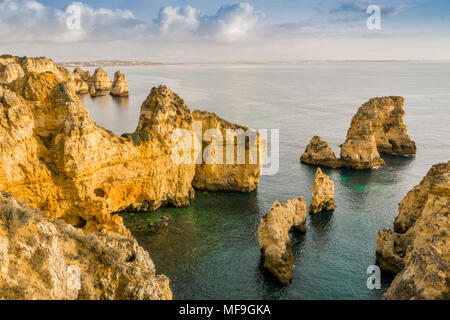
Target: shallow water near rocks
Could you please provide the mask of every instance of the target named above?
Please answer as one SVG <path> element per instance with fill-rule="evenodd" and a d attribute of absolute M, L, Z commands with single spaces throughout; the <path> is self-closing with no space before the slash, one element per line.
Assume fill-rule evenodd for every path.
<path fill-rule="evenodd" d="M 140 107 L 153 86 L 164 84 L 184 98 L 191 109 L 203 109 L 213 112 L 227 120 L 257 129 L 280 129 L 280 167 L 277 175 L 261 177 L 259 189 L 249 194 L 233 193 L 217 193 L 198 191 L 190 207 L 183 208 L 162 208 L 154 212 L 122 215 L 127 226 L 153 259 L 158 273 L 165 273 L 170 279 L 175 299 L 378 299 L 392 282 L 392 276 L 382 273 L 382 288 L 378 290 L 367 290 L 367 267 L 375 263 L 376 233 L 381 228 L 392 227 L 399 202 L 410 189 L 419 182 L 433 164 L 449 160 L 450 142 L 450 90 L 450 63 L 381 62 L 375 63 L 318 63 L 291 65 L 233 65 L 121 67 L 128 79 L 131 98 L 96 97 L 83 96 L 82 101 L 98 124 L 118 134 L 134 131 L 137 125 Z M 406 122 L 409 133 L 417 145 L 418 153 L 415 158 L 384 156 L 388 166 L 374 170 L 359 171 L 327 169 L 323 170 L 335 182 L 336 210 L 308 217 L 306 234 L 292 232 L 292 248 L 296 261 L 291 285 L 287 287 L 280 286 L 273 277 L 261 268 L 257 235 L 258 222 L 276 199 L 281 202 L 303 195 L 309 204 L 315 168 L 299 163 L 299 157 L 312 136 L 319 135 L 338 153 L 353 115 L 359 106 L 370 98 L 384 95 L 400 95 L 405 97 Z M 165 215 L 170 217 L 169 226 L 156 233 L 150 232 L 148 225 Z M 117 68 L 106 68 L 111 77 Z"/>

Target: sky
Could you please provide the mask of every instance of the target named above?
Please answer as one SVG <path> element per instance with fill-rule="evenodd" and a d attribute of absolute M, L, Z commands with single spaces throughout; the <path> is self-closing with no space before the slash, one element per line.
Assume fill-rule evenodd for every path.
<path fill-rule="evenodd" d="M 450 60 L 450 1 L 446 0 L 286 0 L 248 0 L 243 2 L 212 0 L 183 0 L 173 1 L 151 0 L 99 0 L 78 2 L 55 0 L 0 0 L 0 54 L 36 56 L 46 56 L 58 61 L 85 61 L 101 59 L 139 60 L 173 63 L 254 62 L 320 60 Z M 379 20 L 376 11 L 367 11 L 369 6 L 379 8 Z"/>

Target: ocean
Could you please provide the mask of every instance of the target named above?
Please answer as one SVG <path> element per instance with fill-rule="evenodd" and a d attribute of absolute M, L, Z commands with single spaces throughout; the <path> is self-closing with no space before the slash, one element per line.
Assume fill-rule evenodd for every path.
<path fill-rule="evenodd" d="M 154 212 L 134 214 L 122 214 L 124 221 L 138 241 L 149 253 L 156 266 L 157 273 L 164 273 L 170 278 L 174 299 L 377 299 L 384 293 L 393 279 L 392 275 L 382 273 L 381 289 L 368 290 L 367 285 L 367 268 L 375 263 L 376 234 L 379 229 L 391 227 L 398 212 L 398 204 L 408 191 L 419 182 L 433 164 L 450 160 L 450 63 L 426 62 L 332 62 L 326 63 L 240 65 L 188 65 L 119 67 L 127 75 L 131 98 L 96 97 L 82 96 L 81 100 L 97 123 L 119 135 L 136 130 L 141 105 L 153 86 L 164 84 L 183 98 L 190 108 L 210 111 L 229 121 L 257 129 L 278 129 L 280 138 L 278 174 L 261 177 L 258 189 L 250 193 L 198 192 L 190 207 L 182 208 L 162 208 Z M 370 97 L 397 95 L 405 97 L 406 124 L 411 137 L 417 144 L 417 154 L 414 158 L 385 156 L 387 167 L 363 171 L 328 169 L 323 170 L 335 183 L 336 210 L 307 217 L 307 234 L 292 233 L 292 248 L 295 258 L 292 283 L 285 288 L 262 268 L 257 238 L 257 229 L 260 220 L 275 200 L 282 202 L 303 195 L 306 201 L 310 201 L 315 168 L 300 163 L 299 158 L 312 136 L 319 135 L 339 154 L 339 144 L 343 143 L 353 115 Z M 165 215 L 170 217 L 168 229 L 153 234 L 148 227 L 149 223 Z M 111 78 L 117 68 L 106 68 Z"/>

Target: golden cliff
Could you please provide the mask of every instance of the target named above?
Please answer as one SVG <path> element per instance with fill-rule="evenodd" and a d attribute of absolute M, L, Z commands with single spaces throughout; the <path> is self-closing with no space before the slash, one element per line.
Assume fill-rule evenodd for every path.
<path fill-rule="evenodd" d="M 416 148 L 415 144 L 408 135 L 406 126 L 403 122 L 405 114 L 403 107 L 404 103 L 404 98 L 392 96 L 371 99 L 362 105 L 352 119 L 350 127 L 347 133 L 346 141 L 341 146 L 340 159 L 337 159 L 333 152 L 326 142 L 319 137 L 314 137 L 309 143 L 300 159 L 302 163 L 327 166 L 335 168 L 344 167 L 355 169 L 367 169 L 385 165 L 385 161 L 381 158 L 380 153 L 413 156 L 416 152 Z"/>
<path fill-rule="evenodd" d="M 325 174 L 324 174 L 320 168 L 317 168 L 314 181 L 312 193 L 311 202 L 309 208 L 309 213 L 316 213 L 327 210 L 326 211 L 335 209 L 334 188 L 334 184 L 332 180 Z"/>
<path fill-rule="evenodd" d="M 172 139 L 176 130 L 183 130 L 191 135 L 194 142 L 194 116 L 183 100 L 164 86 L 153 89 L 142 106 L 139 123 L 135 132 L 120 137 L 96 125 L 69 85 L 54 73 L 26 72 L 23 77 L 0 87 L 0 189 L 11 192 L 16 198 L 47 214 L 53 219 L 62 218 L 67 222 L 86 231 L 97 231 L 103 229 L 125 235 L 129 234 L 120 217 L 111 213 L 127 210 L 154 210 L 164 205 L 186 206 L 194 196 L 193 181 L 197 171 L 203 176 L 202 161 L 197 166 L 194 162 L 180 163 L 174 162 L 172 151 L 182 143 L 187 154 L 194 154 L 195 144 Z M 249 165 L 245 164 L 227 167 L 221 164 L 211 164 L 218 173 L 210 182 L 204 180 L 204 189 L 242 191 L 249 191 L 256 188 L 260 174 L 259 165 Z M 214 124 L 220 128 L 228 126 L 228 122 L 218 118 Z M 225 177 L 233 177 L 228 182 Z M 217 181 L 223 178 L 222 184 Z"/>
<path fill-rule="evenodd" d="M 399 214 L 394 221 L 394 230 L 390 229 L 379 230 L 377 237 L 376 255 L 378 263 L 383 270 L 397 274 L 383 298 L 388 299 L 450 299 L 450 288 L 449 284 L 450 274 L 450 166 L 450 162 L 434 165 L 423 179 L 420 184 L 413 188 L 403 199 L 399 205 Z"/>
<path fill-rule="evenodd" d="M 307 205 L 302 196 L 296 199 L 290 200 L 281 205 L 277 200 L 273 203 L 269 211 L 261 220 L 258 229 L 258 239 L 262 258 L 264 261 L 264 268 L 270 272 L 284 285 L 288 285 L 292 277 L 292 270 L 295 260 L 290 247 L 289 231 L 294 227 L 301 232 L 307 232 L 306 219 Z"/>
<path fill-rule="evenodd" d="M 112 84 L 111 92 L 110 92 L 112 96 L 128 97 L 129 95 L 129 91 L 127 82 L 126 77 L 121 71 L 117 71 L 114 75 L 114 80 Z"/>
<path fill-rule="evenodd" d="M 134 238 L 104 233 L 88 234 L 61 221 L 52 221 L 43 213 L 32 209 L 14 198 L 10 194 L 0 191 L 0 300 L 24 299 L 28 300 L 43 299 L 59 300 L 76 299 L 110 299 L 117 300 L 130 299 L 134 300 L 139 299 L 166 300 L 172 298 L 168 278 L 163 275 L 155 276 L 155 267 L 147 252 L 139 246 Z"/>

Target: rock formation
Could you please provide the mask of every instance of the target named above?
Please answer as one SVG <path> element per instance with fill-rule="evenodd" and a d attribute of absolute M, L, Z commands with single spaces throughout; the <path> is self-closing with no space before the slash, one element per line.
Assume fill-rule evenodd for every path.
<path fill-rule="evenodd" d="M 290 249 L 290 244 L 289 231 L 294 227 L 302 232 L 307 232 L 306 221 L 306 216 L 307 206 L 302 196 L 297 199 L 289 200 L 282 205 L 277 201 L 274 202 L 270 210 L 261 220 L 258 230 L 258 239 L 262 257 L 264 261 L 264 268 L 273 274 L 282 284 L 286 285 L 290 283 L 292 276 L 292 270 L 294 263 L 294 257 Z"/>
<path fill-rule="evenodd" d="M 347 133 L 346 141 L 341 147 L 340 159 L 336 159 L 334 153 L 325 141 L 316 136 L 311 140 L 301 158 L 302 163 L 327 166 L 335 168 L 340 167 L 346 167 L 356 169 L 367 169 L 385 165 L 385 161 L 381 158 L 380 153 L 406 155 L 414 155 L 416 152 L 415 142 L 410 139 L 403 121 L 405 114 L 403 107 L 404 101 L 403 97 L 396 97 L 384 97 L 371 99 L 362 105 L 352 119 L 350 127 Z"/>
<path fill-rule="evenodd" d="M 67 222 L 86 231 L 97 231 L 101 229 L 125 235 L 129 234 L 120 217 L 111 213 L 121 211 L 143 211 L 154 210 L 164 205 L 187 206 L 194 195 L 192 184 L 196 170 L 195 162 L 178 163 L 173 160 L 173 151 L 178 144 L 172 135 L 179 129 L 194 134 L 192 113 L 182 99 L 164 86 L 154 88 L 142 106 L 138 127 L 134 133 L 118 136 L 96 125 L 67 82 L 51 72 L 38 73 L 28 71 L 23 77 L 7 85 L 0 85 L 0 189 L 11 192 L 16 198 L 47 214 L 53 219 L 62 218 Z M 223 183 L 223 189 L 216 182 L 210 189 L 242 191 L 256 187 L 260 171 L 253 171 L 242 164 L 242 173 L 237 166 L 230 168 L 229 173 L 222 171 L 224 177 L 239 177 L 238 181 Z M 186 144 L 186 153 L 190 154 L 195 146 Z"/>
<path fill-rule="evenodd" d="M 340 156 L 343 166 L 356 169 L 367 169 L 385 165 L 385 161 L 381 158 L 377 148 L 376 141 L 372 129 L 372 125 L 370 121 L 366 121 L 357 124 L 357 125 L 350 128 L 347 134 L 347 138 L 345 142 L 341 147 L 341 152 Z"/>
<path fill-rule="evenodd" d="M 114 76 L 114 79 L 111 90 L 111 95 L 116 96 L 124 97 L 128 97 L 129 93 L 127 81 L 125 76 L 121 71 L 117 71 Z"/>
<path fill-rule="evenodd" d="M 342 164 L 326 141 L 322 140 L 321 136 L 314 136 L 310 141 L 300 159 L 302 163 L 316 165 L 320 165 L 337 168 L 342 166 Z"/>
<path fill-rule="evenodd" d="M 334 190 L 334 184 L 332 180 L 325 174 L 324 174 L 320 168 L 317 168 L 314 182 L 313 186 L 311 202 L 309 208 L 309 213 L 317 213 L 326 210 L 331 210 L 335 209 Z"/>
<path fill-rule="evenodd" d="M 97 68 L 94 73 L 94 74 L 91 79 L 89 85 L 90 86 L 89 91 L 92 97 L 93 96 L 102 96 L 110 94 L 112 84 L 106 71 L 102 68 Z"/>
<path fill-rule="evenodd" d="M 4 83 L 7 84 L 19 78 L 23 77 L 24 73 L 24 72 L 22 68 L 18 63 L 14 62 L 10 62 L 9 64 L 3 65 L 0 64 L 0 83 Z"/>
<path fill-rule="evenodd" d="M 397 96 L 390 96 L 371 99 L 362 105 L 352 119 L 349 133 L 354 128 L 358 127 L 360 123 L 370 121 L 373 129 L 373 134 L 375 138 L 377 147 L 380 153 L 406 155 L 413 155 L 417 152 L 415 142 L 411 140 L 410 136 L 408 135 L 406 126 L 403 122 L 405 112 L 403 108 L 405 98 Z"/>
<path fill-rule="evenodd" d="M 194 120 L 201 124 L 201 132 L 196 132 L 197 137 L 203 137 L 201 153 L 204 160 L 197 164 L 193 182 L 193 186 L 198 189 L 213 191 L 219 190 L 249 192 L 253 190 L 257 187 L 263 164 L 263 158 L 266 146 L 263 138 L 256 131 L 250 130 L 246 127 L 233 124 L 218 117 L 214 114 L 209 112 L 196 110 L 193 113 Z"/>
<path fill-rule="evenodd" d="M 155 267 L 147 252 L 139 246 L 134 238 L 104 233 L 88 234 L 61 221 L 51 221 L 46 215 L 27 206 L 6 193 L 0 191 L 0 299 L 24 299 L 28 300 L 41 299 L 144 299 L 172 299 L 168 278 L 163 275 L 155 276 Z"/>
<path fill-rule="evenodd" d="M 450 162 L 435 165 L 431 168 L 420 184 L 413 188 L 404 198 L 399 205 L 399 214 L 395 220 L 394 229 L 383 229 L 378 232 L 376 252 L 377 261 L 381 268 L 390 272 L 397 273 L 390 287 L 384 295 L 383 299 L 450 299 L 450 288 L 449 284 L 450 274 L 450 166 Z"/>

